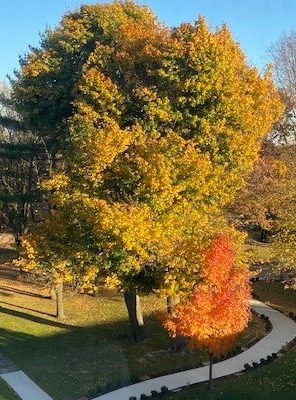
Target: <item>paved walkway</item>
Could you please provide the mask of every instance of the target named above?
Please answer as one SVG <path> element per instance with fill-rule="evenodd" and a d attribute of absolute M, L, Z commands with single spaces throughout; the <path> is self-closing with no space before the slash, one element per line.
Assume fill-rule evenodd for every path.
<path fill-rule="evenodd" d="M 259 314 L 263 314 L 269 317 L 273 327 L 272 331 L 248 350 L 234 357 L 215 364 L 213 367 L 213 377 L 217 378 L 233 374 L 244 370 L 244 363 L 252 364 L 252 362 L 260 362 L 260 358 L 265 358 L 273 353 L 279 352 L 285 345 L 293 340 L 296 336 L 296 323 L 281 313 L 258 301 L 252 300 L 252 308 Z M 208 381 L 209 367 L 202 367 L 152 379 L 122 388 L 98 397 L 92 400 L 128 400 L 133 396 L 140 400 L 141 394 L 150 395 L 152 390 L 160 391 L 162 386 L 166 386 L 168 389 L 172 390 L 193 384 Z M 17 393 L 22 400 L 53 400 L 28 377 L 24 372 L 19 370 L 8 360 L 4 356 L 0 355 L 0 377 L 7 382 L 10 387 Z"/>
<path fill-rule="evenodd" d="M 22 400 L 52 400 L 52 398 L 48 395 L 37 385 L 22 371 L 18 370 L 13 372 L 2 374 L 0 376 L 17 394 Z"/>
<path fill-rule="evenodd" d="M 253 346 L 244 352 L 236 356 L 213 365 L 213 377 L 217 378 L 233 374 L 244 370 L 244 364 L 252 364 L 252 362 L 260 362 L 260 358 L 265 358 L 273 353 L 279 352 L 285 345 L 293 340 L 296 336 L 296 323 L 281 313 L 258 301 L 252 300 L 252 308 L 259 314 L 263 314 L 267 316 L 272 324 L 273 328 L 271 332 Z M 160 392 L 161 387 L 164 386 L 171 390 L 206 381 L 208 381 L 209 367 L 202 367 L 156 378 L 128 386 L 114 391 L 98 397 L 93 400 L 128 400 L 132 396 L 140 399 L 141 394 L 150 395 L 152 390 Z"/>

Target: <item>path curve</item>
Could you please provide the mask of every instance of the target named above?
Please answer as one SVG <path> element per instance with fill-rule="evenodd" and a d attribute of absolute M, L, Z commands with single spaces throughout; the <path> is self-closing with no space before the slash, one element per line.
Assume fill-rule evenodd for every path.
<path fill-rule="evenodd" d="M 265 358 L 273 353 L 278 353 L 285 345 L 293 340 L 296 336 L 296 323 L 285 315 L 261 302 L 253 299 L 251 303 L 253 310 L 259 314 L 263 314 L 268 317 L 272 325 L 271 332 L 249 349 L 231 358 L 214 364 L 213 367 L 213 378 L 219 378 L 243 371 L 246 363 L 251 364 L 255 362 L 259 363 L 261 358 Z M 166 386 L 169 390 L 173 390 L 194 384 L 203 382 L 208 380 L 209 368 L 207 366 L 180 372 L 155 378 L 118 389 L 98 397 L 92 400 L 129 400 L 131 396 L 140 399 L 141 394 L 151 395 L 152 390 L 160 392 L 162 386 Z"/>

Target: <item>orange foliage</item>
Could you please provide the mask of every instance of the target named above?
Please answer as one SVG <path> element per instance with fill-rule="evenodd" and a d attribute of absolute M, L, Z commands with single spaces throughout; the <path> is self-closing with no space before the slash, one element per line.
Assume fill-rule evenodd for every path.
<path fill-rule="evenodd" d="M 212 242 L 205 252 L 203 260 L 203 281 L 195 287 L 192 294 L 187 299 L 176 306 L 172 315 L 167 315 L 164 322 L 164 326 L 172 337 L 179 335 L 185 336 L 189 338 L 192 347 L 202 347 L 207 348 L 210 353 L 217 356 L 224 354 L 230 349 L 238 335 L 245 329 L 249 320 L 250 311 L 249 306 L 250 292 L 250 288 L 247 269 L 235 264 L 235 254 L 230 236 L 223 235 L 219 235 Z"/>

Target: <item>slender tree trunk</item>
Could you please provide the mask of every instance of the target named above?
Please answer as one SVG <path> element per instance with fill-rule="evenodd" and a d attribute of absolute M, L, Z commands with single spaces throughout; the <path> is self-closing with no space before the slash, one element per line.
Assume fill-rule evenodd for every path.
<path fill-rule="evenodd" d="M 14 233 L 15 244 L 17 248 L 19 248 L 21 244 L 21 235 L 20 233 L 16 233 L 15 235 Z"/>
<path fill-rule="evenodd" d="M 173 310 L 176 305 L 180 302 L 180 300 L 179 296 L 175 296 L 176 295 L 172 296 L 168 296 L 167 299 L 167 312 L 171 315 L 173 314 Z"/>
<path fill-rule="evenodd" d="M 100 281 L 100 279 L 99 274 L 96 278 L 95 283 L 96 287 L 94 291 L 94 297 L 97 298 L 99 297 L 99 293 L 98 289 Z"/>
<path fill-rule="evenodd" d="M 131 292 L 127 291 L 123 293 L 128 312 L 131 330 L 132 338 L 135 343 L 143 341 L 145 338 L 144 326 L 144 322 L 141 308 L 140 299 L 136 292 Z"/>
<path fill-rule="evenodd" d="M 60 283 L 56 285 L 56 315 L 58 319 L 64 319 L 65 317 L 64 313 L 63 296 L 63 283 Z"/>
<path fill-rule="evenodd" d="M 212 390 L 213 390 L 213 358 L 212 354 L 210 354 L 210 358 L 209 371 L 209 389 Z"/>
<path fill-rule="evenodd" d="M 50 296 L 51 300 L 56 301 L 57 299 L 57 295 L 55 287 L 52 286 L 50 289 Z"/>
<path fill-rule="evenodd" d="M 261 236 L 260 240 L 261 239 L 260 241 L 263 243 L 266 243 L 267 241 L 267 231 L 263 228 L 261 228 Z"/>
<path fill-rule="evenodd" d="M 22 234 L 19 232 L 15 232 L 14 235 L 15 244 L 15 248 L 17 256 L 19 256 L 19 253 L 21 244 Z M 22 267 L 23 266 L 19 266 L 19 274 L 20 278 L 25 278 L 27 275 L 27 271 L 26 273 Z"/>
<path fill-rule="evenodd" d="M 171 351 L 176 352 L 176 353 L 181 352 L 187 349 L 187 340 L 182 336 L 175 336 L 177 337 L 171 339 L 170 344 Z M 167 310 L 170 315 L 173 315 L 174 309 L 174 308 L 180 301 L 180 300 L 179 296 L 173 295 L 175 296 L 168 296 L 167 299 Z"/>

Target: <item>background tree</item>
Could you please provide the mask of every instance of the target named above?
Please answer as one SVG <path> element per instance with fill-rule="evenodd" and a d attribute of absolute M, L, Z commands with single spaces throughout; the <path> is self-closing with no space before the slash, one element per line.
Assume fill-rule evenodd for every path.
<path fill-rule="evenodd" d="M 296 67 L 295 69 L 296 61 L 296 31 L 292 31 L 288 33 L 285 33 L 273 44 L 269 50 L 269 56 L 274 68 L 274 73 L 277 85 L 280 91 L 282 99 L 285 105 L 285 112 L 283 118 L 276 123 L 272 133 L 272 138 L 278 143 L 285 145 L 295 144 L 296 136 L 296 113 Z"/>
<path fill-rule="evenodd" d="M 295 173 L 295 168 L 291 151 L 291 146 L 280 146 L 269 140 L 263 142 L 261 147 L 260 156 L 255 165 L 253 170 L 246 180 L 246 184 L 237 194 L 235 200 L 231 205 L 229 209 L 231 218 L 239 225 L 250 232 L 260 230 L 260 241 L 266 242 L 269 235 L 275 232 L 274 231 L 277 217 L 281 214 L 281 209 L 291 200 L 291 185 L 293 181 Z"/>
<path fill-rule="evenodd" d="M 29 225 L 40 218 L 40 212 L 42 201 L 42 197 L 38 187 L 42 178 L 47 176 L 49 168 L 49 159 L 46 147 L 44 142 L 40 140 L 36 134 L 24 130 L 20 119 L 14 109 L 11 100 L 11 91 L 8 86 L 3 84 L 0 99 L 1 110 L 0 111 L 0 128 L 1 132 L 0 143 L 0 163 L 1 167 L 0 186 L 0 221 L 2 229 L 10 231 L 14 236 L 16 245 L 20 244 L 21 237 L 28 232 Z"/>
<path fill-rule="evenodd" d="M 283 110 L 269 71 L 263 76 L 246 64 L 245 57 L 225 26 L 211 33 L 202 17 L 196 24 L 184 24 L 172 30 L 161 25 L 149 9 L 128 1 L 102 5 L 82 6 L 79 11 L 67 14 L 57 28 L 45 33 L 38 49 L 33 49 L 22 61 L 21 68 L 13 83 L 15 106 L 28 128 L 38 130 L 42 136 L 52 138 L 54 154 L 62 154 L 64 162 L 59 172 L 46 185 L 53 194 L 46 239 L 48 251 L 35 253 L 37 265 L 54 265 L 62 259 L 74 274 L 78 265 L 91 261 L 99 276 L 115 277 L 124 291 L 135 340 L 142 339 L 142 320 L 139 310 L 138 294 L 156 291 L 169 296 L 189 291 L 199 277 L 200 261 L 200 249 L 218 225 L 217 219 L 220 209 L 232 199 L 235 192 L 243 183 L 243 174 L 251 168 L 256 159 L 260 141 Z M 60 237 L 53 232 L 56 225 L 66 227 Z M 67 244 L 67 250 L 56 252 L 56 243 Z M 77 235 L 71 234 L 71 227 L 77 227 Z M 38 246 L 38 235 L 31 239 Z"/>
<path fill-rule="evenodd" d="M 281 201 L 280 207 L 278 209 L 277 218 L 275 222 L 274 234 L 272 239 L 272 243 L 274 251 L 275 267 L 281 272 L 287 287 L 296 288 L 296 280 L 295 257 L 296 253 L 295 238 L 295 232 L 296 222 L 295 218 L 296 208 L 296 181 L 295 148 L 294 144 L 284 148 L 285 153 L 284 154 L 288 167 L 287 181 L 283 193 L 279 187 L 280 192 L 279 197 Z"/>
<path fill-rule="evenodd" d="M 211 387 L 212 381 L 212 356 L 220 356 L 226 353 L 233 345 L 237 337 L 247 326 L 250 316 L 249 302 L 250 298 L 250 288 L 247 268 L 236 264 L 234 247 L 229 236 L 221 235 L 216 237 L 205 251 L 204 255 L 202 273 L 202 282 L 196 285 L 191 295 L 175 307 L 173 315 L 168 314 L 164 320 L 164 326 L 169 332 L 171 336 L 183 335 L 189 338 L 191 347 L 206 348 L 210 356 L 210 369 L 209 378 Z"/>
<path fill-rule="evenodd" d="M 271 48 L 269 52 L 270 58 L 274 65 L 275 78 L 281 94 L 282 99 L 285 105 L 285 112 L 283 118 L 276 123 L 272 132 L 271 137 L 277 152 L 288 167 L 288 172 L 285 186 L 279 185 L 277 189 L 277 196 L 281 203 L 277 211 L 277 218 L 275 221 L 275 234 L 273 246 L 275 252 L 276 264 L 279 269 L 283 271 L 286 279 L 289 284 L 295 287 L 295 247 L 294 242 L 295 220 L 294 216 L 295 212 L 295 175 L 296 149 L 295 144 L 296 132 L 295 128 L 296 92 L 296 33 L 292 31 L 283 35 Z"/>
<path fill-rule="evenodd" d="M 296 227 L 295 212 L 296 210 L 295 205 L 295 201 L 296 197 L 294 194 L 294 199 L 288 208 L 283 209 L 280 217 L 277 223 L 277 232 L 274 236 L 273 241 L 273 245 L 277 262 L 276 266 L 278 270 L 283 273 L 284 279 L 286 286 L 296 289 L 296 279 L 295 266 L 296 254 L 295 237 Z"/>

